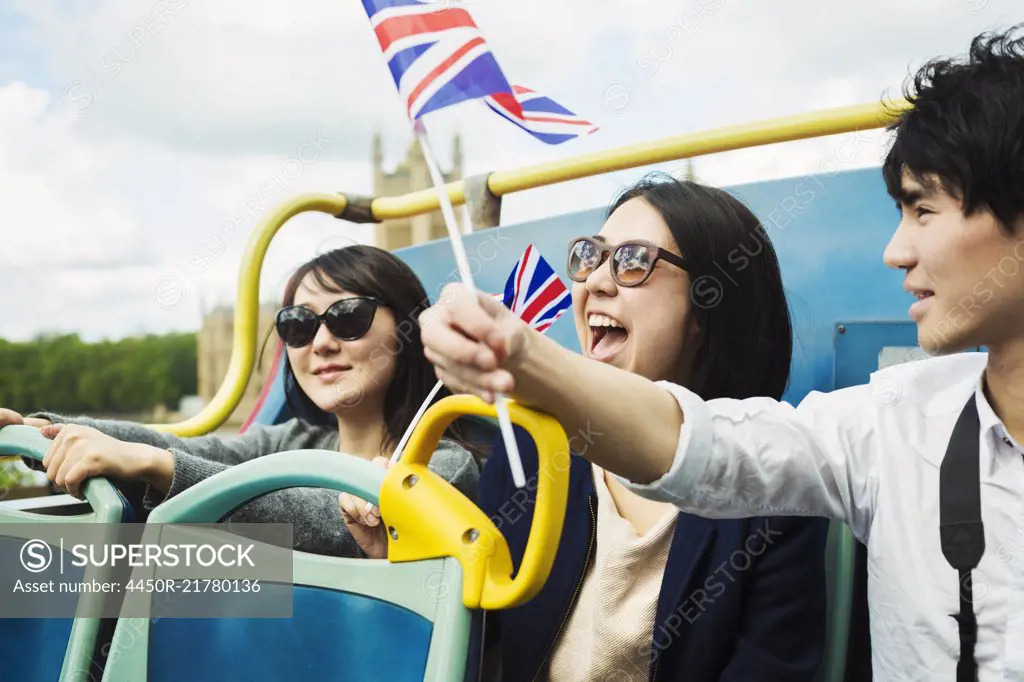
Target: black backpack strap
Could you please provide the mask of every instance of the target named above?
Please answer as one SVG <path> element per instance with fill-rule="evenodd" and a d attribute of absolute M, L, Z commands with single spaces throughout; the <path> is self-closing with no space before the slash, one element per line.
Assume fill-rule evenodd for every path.
<path fill-rule="evenodd" d="M 973 393 L 957 420 L 940 468 L 940 537 L 943 554 L 951 566 L 959 572 L 960 611 L 956 618 L 959 626 L 960 654 L 957 669 L 957 682 L 977 682 L 977 669 L 974 653 L 977 636 L 977 623 L 973 607 L 972 570 L 977 567 L 985 549 L 984 530 L 981 515 L 980 460 L 979 446 L 980 424 L 975 397 Z"/>

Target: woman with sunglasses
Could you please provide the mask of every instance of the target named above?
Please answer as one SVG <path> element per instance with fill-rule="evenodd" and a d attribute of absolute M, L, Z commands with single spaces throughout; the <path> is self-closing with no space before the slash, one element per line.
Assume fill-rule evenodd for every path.
<path fill-rule="evenodd" d="M 78 498 L 86 479 L 100 475 L 121 482 L 126 492 L 148 509 L 230 466 L 268 454 L 297 449 L 336 450 L 384 465 L 436 381 L 423 352 L 417 316 L 430 301 L 419 279 L 405 263 L 387 251 L 368 246 L 351 246 L 326 253 L 299 267 L 286 286 L 283 308 L 277 314 L 276 329 L 287 350 L 285 384 L 294 419 L 278 425 L 252 425 L 242 436 L 180 438 L 127 422 L 68 417 L 46 412 L 32 415 L 23 422 L 41 427 L 45 436 L 55 439 L 43 462 L 49 480 Z M 359 543 L 373 551 L 385 544 L 384 529 L 372 512 L 360 509 L 372 526 L 356 525 L 342 510 L 356 500 L 327 489 L 293 488 L 274 492 L 252 501 L 231 515 L 232 522 L 293 523 L 295 549 L 339 556 L 363 556 Z M 478 467 L 464 441 L 457 437 L 442 439 L 429 467 L 473 500 L 477 493 Z M 0 409 L 0 426 L 22 422 L 20 415 Z"/>
<path fill-rule="evenodd" d="M 637 446 L 605 423 L 587 418 L 593 400 L 617 404 L 615 411 L 635 418 L 637 434 L 656 416 L 637 409 L 629 379 L 679 383 L 706 398 L 781 397 L 788 380 L 791 351 L 790 321 L 776 254 L 754 214 L 726 192 L 690 182 L 647 178 L 617 198 L 599 234 L 570 242 L 567 263 L 573 290 L 574 319 L 586 361 L 526 327 L 481 295 L 477 304 L 455 285 L 425 314 L 424 337 L 427 354 L 448 386 L 473 392 L 490 401 L 502 390 L 560 418 L 576 456 L 598 447 L 628 452 Z M 680 512 L 669 500 L 653 501 L 630 492 L 616 478 L 580 456 L 571 457 L 569 498 L 565 522 L 550 578 L 536 597 L 522 606 L 492 614 L 503 682 L 549 680 L 812 681 L 823 655 L 826 605 L 824 557 L 827 521 L 783 516 L 711 520 Z M 507 538 L 516 564 L 522 559 L 532 519 L 539 466 L 533 441 L 517 427 L 517 438 L 529 484 L 523 490 L 515 488 L 500 438 L 480 477 L 481 505 Z M 568 368 L 582 367 L 623 369 L 620 391 L 598 396 L 580 390 Z M 532 375 L 524 358 L 543 352 L 544 376 Z"/>

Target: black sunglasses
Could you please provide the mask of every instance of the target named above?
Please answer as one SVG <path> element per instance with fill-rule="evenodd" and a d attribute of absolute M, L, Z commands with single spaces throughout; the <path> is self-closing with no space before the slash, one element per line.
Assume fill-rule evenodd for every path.
<path fill-rule="evenodd" d="M 621 287 L 634 287 L 644 283 L 650 276 L 659 260 L 663 260 L 686 271 L 686 262 L 680 257 L 646 240 L 627 240 L 615 246 L 591 237 L 577 237 L 570 241 L 567 266 L 567 273 L 570 279 L 576 282 L 585 282 L 589 275 L 599 268 L 610 254 L 612 256 L 610 270 L 613 281 Z"/>
<path fill-rule="evenodd" d="M 278 311 L 276 318 L 276 328 L 279 338 L 287 345 L 294 348 L 299 348 L 307 345 L 313 341 L 322 322 L 333 336 L 341 340 L 350 341 L 358 339 L 367 333 L 372 325 L 377 308 L 384 304 L 377 299 L 370 297 L 350 297 L 336 301 L 320 315 L 303 306 L 296 305 L 285 307 Z"/>

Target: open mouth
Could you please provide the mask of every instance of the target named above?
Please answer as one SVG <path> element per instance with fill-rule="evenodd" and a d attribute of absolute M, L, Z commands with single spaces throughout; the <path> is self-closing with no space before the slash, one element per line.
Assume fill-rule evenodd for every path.
<path fill-rule="evenodd" d="M 600 361 L 608 361 L 622 349 L 628 339 L 629 333 L 622 323 L 608 316 L 593 313 L 588 316 L 588 324 L 591 330 L 591 345 L 589 356 L 593 359 Z"/>

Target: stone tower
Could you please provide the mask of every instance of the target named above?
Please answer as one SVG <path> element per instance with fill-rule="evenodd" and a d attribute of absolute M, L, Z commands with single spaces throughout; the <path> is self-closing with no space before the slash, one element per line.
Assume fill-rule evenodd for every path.
<path fill-rule="evenodd" d="M 234 308 L 226 306 L 219 306 L 204 314 L 201 327 L 197 335 L 198 384 L 197 391 L 204 403 L 208 404 L 222 384 L 229 368 L 234 335 Z M 270 371 L 277 339 L 273 326 L 278 306 L 270 301 L 260 304 L 258 328 L 259 332 L 256 354 L 257 363 L 239 404 L 223 426 L 222 431 L 235 431 L 251 413 L 264 383 Z"/>
<path fill-rule="evenodd" d="M 406 158 L 400 162 L 393 172 L 388 173 L 383 170 L 382 136 L 378 133 L 373 138 L 372 156 L 373 166 L 373 193 L 375 197 L 386 196 L 399 196 L 407 193 L 432 187 L 429 171 L 420 146 L 414 138 L 406 150 Z M 447 231 L 440 211 L 404 219 L 388 220 L 375 226 L 375 245 L 383 249 L 393 250 L 434 240 L 447 238 Z M 452 169 L 449 173 L 441 172 L 446 183 L 461 179 L 463 162 L 460 137 L 457 133 L 453 140 L 452 153 Z"/>

